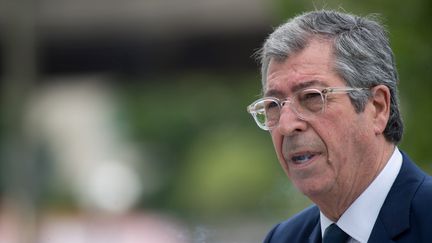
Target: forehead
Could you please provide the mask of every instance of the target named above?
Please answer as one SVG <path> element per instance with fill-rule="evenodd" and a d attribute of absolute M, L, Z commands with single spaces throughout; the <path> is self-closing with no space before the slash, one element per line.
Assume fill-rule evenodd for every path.
<path fill-rule="evenodd" d="M 285 94 L 297 91 L 296 90 L 312 86 L 316 87 L 323 86 L 339 86 L 344 85 L 344 82 L 334 70 L 334 57 L 332 51 L 331 43 L 329 41 L 317 40 L 311 40 L 305 49 L 292 55 L 287 59 L 280 61 L 272 59 L 269 64 L 266 81 L 265 93 L 274 93 L 276 92 Z"/>

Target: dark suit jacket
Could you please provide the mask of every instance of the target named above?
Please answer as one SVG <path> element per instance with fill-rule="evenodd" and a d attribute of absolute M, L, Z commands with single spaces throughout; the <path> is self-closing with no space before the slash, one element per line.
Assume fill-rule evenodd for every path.
<path fill-rule="evenodd" d="M 403 153 L 403 161 L 401 169 L 383 204 L 368 241 L 370 243 L 399 242 L 413 243 L 432 242 L 432 177 L 426 174 L 422 171 Z M 317 206 L 311 206 L 289 219 L 277 225 L 269 232 L 263 243 L 319 243 L 322 241 L 319 217 L 319 210 Z"/>

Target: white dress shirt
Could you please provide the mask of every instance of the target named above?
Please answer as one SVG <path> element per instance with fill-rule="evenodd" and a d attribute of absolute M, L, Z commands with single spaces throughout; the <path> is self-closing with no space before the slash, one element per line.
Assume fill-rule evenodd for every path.
<path fill-rule="evenodd" d="M 366 243 L 370 236 L 374 225 L 384 201 L 400 170 L 402 163 L 402 156 L 397 147 L 396 147 L 391 157 L 385 167 L 360 196 L 353 202 L 336 223 L 339 227 L 351 237 L 347 243 Z M 320 222 L 322 235 L 323 235 L 327 227 L 334 222 L 329 219 L 320 211 Z"/>

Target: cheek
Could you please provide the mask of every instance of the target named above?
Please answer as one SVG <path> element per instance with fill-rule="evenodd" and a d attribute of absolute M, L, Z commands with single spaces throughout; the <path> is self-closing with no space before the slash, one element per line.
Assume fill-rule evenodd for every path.
<path fill-rule="evenodd" d="M 367 122 L 362 116 L 353 116 L 351 119 L 343 118 L 342 117 L 338 120 L 331 123 L 322 122 L 322 126 L 328 128 L 322 131 L 323 136 L 323 140 L 327 147 L 329 159 L 329 163 L 333 163 L 335 170 L 339 173 L 345 170 L 351 171 L 361 165 L 357 163 L 350 163 L 350 161 L 355 161 L 359 160 L 368 153 L 368 149 L 370 137 L 373 132 Z"/>
<path fill-rule="evenodd" d="M 352 132 L 353 130 L 352 123 L 342 118 L 336 120 L 332 119 L 327 119 L 324 116 L 323 119 L 320 119 L 319 123 L 315 124 L 314 129 L 317 135 L 323 143 L 326 150 L 327 156 L 327 162 L 330 167 L 337 171 L 341 165 L 337 164 L 341 161 L 345 161 L 348 159 L 347 156 L 350 153 L 353 136 Z"/>
<path fill-rule="evenodd" d="M 322 138 L 325 143 L 334 143 L 333 145 L 343 150 L 344 146 L 348 144 L 344 143 L 354 139 L 358 136 L 359 131 L 363 130 L 364 122 L 361 117 L 353 110 L 342 110 L 334 111 L 329 109 L 316 125 L 317 131 Z"/>

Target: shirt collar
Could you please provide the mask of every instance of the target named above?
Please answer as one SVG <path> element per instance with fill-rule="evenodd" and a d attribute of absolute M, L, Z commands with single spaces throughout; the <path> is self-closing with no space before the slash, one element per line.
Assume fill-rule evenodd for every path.
<path fill-rule="evenodd" d="M 367 242 L 371 233 L 380 210 L 388 193 L 398 174 L 402 164 L 402 155 L 397 147 L 396 147 L 391 157 L 385 167 L 366 189 L 350 206 L 342 215 L 336 223 L 340 228 L 354 239 L 360 242 Z M 322 236 L 327 227 L 334 222 L 329 219 L 320 211 L 320 221 Z"/>

